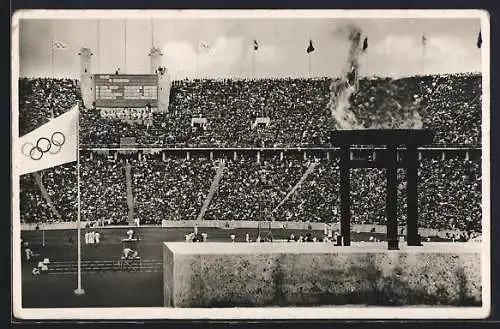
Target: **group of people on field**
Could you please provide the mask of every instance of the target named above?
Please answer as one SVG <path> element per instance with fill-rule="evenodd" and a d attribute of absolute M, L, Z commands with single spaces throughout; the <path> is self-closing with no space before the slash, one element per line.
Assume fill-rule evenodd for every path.
<path fill-rule="evenodd" d="M 94 245 L 96 246 L 100 244 L 101 238 L 101 234 L 97 231 L 92 230 L 94 231 L 89 231 L 84 234 L 85 240 L 85 244 L 88 245 Z"/>

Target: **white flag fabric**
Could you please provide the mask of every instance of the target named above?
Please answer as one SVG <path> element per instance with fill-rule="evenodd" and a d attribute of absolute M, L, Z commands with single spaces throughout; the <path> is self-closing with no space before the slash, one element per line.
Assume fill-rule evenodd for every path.
<path fill-rule="evenodd" d="M 211 50 L 211 46 L 207 43 L 203 41 L 202 40 L 199 44 L 199 47 L 200 51 L 205 52 L 209 52 Z"/>
<path fill-rule="evenodd" d="M 64 43 L 60 41 L 56 41 L 55 43 L 54 41 L 54 49 L 66 49 L 67 47 L 68 46 Z"/>
<path fill-rule="evenodd" d="M 77 153 L 77 146 L 78 116 L 79 106 L 77 104 L 69 111 L 51 120 L 47 123 L 27 134 L 19 138 L 19 144 L 18 157 L 16 164 L 20 175 L 38 171 L 71 162 L 76 161 Z"/>

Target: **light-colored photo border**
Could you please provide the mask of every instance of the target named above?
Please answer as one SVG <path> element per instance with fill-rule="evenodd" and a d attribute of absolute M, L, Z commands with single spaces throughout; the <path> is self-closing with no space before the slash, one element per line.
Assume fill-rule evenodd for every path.
<path fill-rule="evenodd" d="M 490 28 L 488 12 L 480 10 L 51 10 L 50 10 L 24 10 L 14 13 L 11 26 L 12 40 L 12 114 L 11 118 L 12 136 L 12 219 L 11 223 L 12 235 L 12 296 L 13 316 L 22 319 L 132 319 L 291 319 L 451 319 L 486 318 L 490 313 L 491 298 L 490 247 L 490 74 Z M 21 271 L 20 246 L 21 230 L 19 208 L 19 178 L 16 163 L 22 160 L 18 158 L 19 150 L 18 109 L 19 49 L 19 27 L 21 19 L 134 19 L 241 18 L 296 18 L 339 18 L 348 19 L 377 18 L 475 18 L 480 19 L 483 42 L 481 54 L 482 92 L 482 229 L 481 255 L 482 307 L 410 307 L 330 306 L 326 307 L 212 308 L 197 309 L 152 307 L 128 308 L 23 308 L 21 301 Z"/>

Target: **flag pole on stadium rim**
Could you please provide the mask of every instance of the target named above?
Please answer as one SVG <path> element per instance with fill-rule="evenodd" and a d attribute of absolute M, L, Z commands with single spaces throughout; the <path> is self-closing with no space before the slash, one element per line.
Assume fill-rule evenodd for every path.
<path fill-rule="evenodd" d="M 54 37 L 52 34 L 51 39 L 51 74 L 52 79 L 56 78 L 54 76 Z"/>
<path fill-rule="evenodd" d="M 52 74 L 51 78 L 54 79 L 55 79 L 54 72 L 54 41 L 54 35 L 53 31 L 54 29 L 52 24 L 51 27 L 51 43 L 50 47 L 51 53 L 51 74 Z M 55 118 L 54 117 L 54 101 L 52 98 L 51 103 L 52 103 L 51 110 L 51 119 Z"/>
<path fill-rule="evenodd" d="M 155 47 L 154 46 L 154 19 L 151 19 L 150 24 L 151 22 L 151 48 Z"/>
<path fill-rule="evenodd" d="M 427 38 L 425 32 L 425 30 L 422 35 L 422 41 L 421 39 L 422 45 L 422 60 L 421 58 L 422 64 L 422 75 L 425 75 L 426 73 L 426 50 Z"/>
<path fill-rule="evenodd" d="M 199 30 L 199 22 L 197 22 L 196 25 L 196 63 L 196 73 L 195 78 L 199 78 L 199 53 L 200 49 Z"/>
<path fill-rule="evenodd" d="M 252 78 L 255 79 L 255 59 L 256 53 L 255 55 L 256 51 L 254 47 L 252 54 Z"/>
<path fill-rule="evenodd" d="M 97 50 L 97 68 L 97 72 L 100 72 L 100 21 L 101 20 L 97 19 L 96 30 Z"/>
<path fill-rule="evenodd" d="M 82 287 L 81 280 L 81 203 L 80 199 L 81 195 L 80 190 L 80 161 L 79 152 L 80 148 L 79 137 L 80 139 L 79 132 L 80 103 L 78 103 L 77 116 L 77 126 L 76 130 L 77 146 L 76 150 L 77 154 L 76 153 L 77 161 L 77 246 L 78 250 L 77 271 L 78 280 L 77 285 L 77 289 L 73 290 L 76 295 L 83 295 L 85 292 Z"/>
<path fill-rule="evenodd" d="M 308 73 L 310 79 L 311 77 L 311 53 L 308 53 Z"/>
<path fill-rule="evenodd" d="M 125 19 L 124 22 L 124 72 L 126 75 L 127 71 L 127 19 Z"/>

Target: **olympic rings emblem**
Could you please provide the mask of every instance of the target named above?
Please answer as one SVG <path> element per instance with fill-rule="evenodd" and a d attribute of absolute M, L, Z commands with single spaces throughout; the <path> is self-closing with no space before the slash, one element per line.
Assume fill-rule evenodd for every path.
<path fill-rule="evenodd" d="M 46 137 L 40 137 L 37 141 L 35 145 L 31 142 L 27 142 L 22 146 L 21 150 L 23 154 L 27 157 L 29 157 L 33 160 L 40 160 L 45 153 L 56 154 L 60 151 L 65 142 L 65 135 L 61 132 L 58 131 L 53 133 L 50 139 Z"/>

